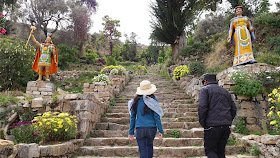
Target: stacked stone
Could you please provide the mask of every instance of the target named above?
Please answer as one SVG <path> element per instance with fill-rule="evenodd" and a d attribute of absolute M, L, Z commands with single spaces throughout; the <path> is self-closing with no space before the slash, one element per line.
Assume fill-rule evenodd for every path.
<path fill-rule="evenodd" d="M 113 91 L 113 87 L 110 85 L 108 85 L 104 82 L 96 82 L 92 84 L 86 83 L 85 82 L 84 87 L 83 92 L 86 93 L 95 93 L 97 97 L 100 101 L 107 101 L 112 97 L 114 96 Z"/>
<path fill-rule="evenodd" d="M 114 95 L 115 94 L 119 94 L 120 92 L 124 87 L 127 82 L 127 78 L 124 74 L 123 76 L 119 75 L 111 75 L 109 76 L 110 82 L 113 86 Z"/>
<path fill-rule="evenodd" d="M 79 148 L 78 147 L 82 146 L 84 142 L 84 139 L 75 139 L 67 142 L 61 143 L 63 144 L 47 145 L 39 145 L 35 143 L 29 144 L 18 144 L 14 147 L 16 147 L 18 152 L 17 155 L 18 158 L 29 158 L 38 157 L 42 158 L 57 157 L 71 157 L 72 153 L 76 150 Z"/>
<path fill-rule="evenodd" d="M 52 98 L 53 95 L 56 90 L 56 88 L 54 84 L 50 82 L 44 81 L 30 81 L 27 83 L 26 94 L 30 95 L 30 97 L 39 97 Z"/>

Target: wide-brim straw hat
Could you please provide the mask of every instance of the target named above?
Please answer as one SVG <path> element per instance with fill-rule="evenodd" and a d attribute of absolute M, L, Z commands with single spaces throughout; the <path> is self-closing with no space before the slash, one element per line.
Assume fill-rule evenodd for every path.
<path fill-rule="evenodd" d="M 143 80 L 140 84 L 140 87 L 137 87 L 137 90 L 136 94 L 139 95 L 150 95 L 154 93 L 157 89 L 155 85 L 150 83 L 151 82 L 147 80 Z"/>

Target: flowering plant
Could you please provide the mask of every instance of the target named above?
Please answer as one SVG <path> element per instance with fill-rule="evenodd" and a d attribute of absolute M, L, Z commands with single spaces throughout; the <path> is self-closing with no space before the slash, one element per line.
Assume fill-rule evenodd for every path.
<path fill-rule="evenodd" d="M 4 20 L 5 15 L 2 13 L 1 12 L 0 23 L 0 32 L 3 34 L 7 33 L 6 32 L 6 30 L 2 27 L 1 26 L 5 25 L 5 18 Z"/>
<path fill-rule="evenodd" d="M 189 67 L 186 65 L 182 65 L 177 67 L 173 70 L 173 78 L 177 80 L 181 80 L 179 79 L 185 75 L 189 74 L 190 70 L 189 72 Z"/>
<path fill-rule="evenodd" d="M 110 74 L 113 75 L 124 75 L 126 71 L 123 67 L 118 67 L 116 68 L 111 70 Z"/>
<path fill-rule="evenodd" d="M 13 135 L 15 138 L 14 142 L 15 144 L 20 143 L 28 143 L 26 144 L 33 143 L 38 143 L 42 140 L 41 131 L 40 129 L 36 129 L 35 126 L 37 125 L 37 121 L 25 121 L 23 122 L 13 123 L 13 125 L 9 127 L 11 135 Z"/>
<path fill-rule="evenodd" d="M 106 83 L 107 85 L 109 81 L 109 77 L 107 75 L 103 74 L 99 74 L 99 75 L 94 77 L 93 81 L 96 82 L 102 82 L 102 81 Z"/>
<path fill-rule="evenodd" d="M 269 100 L 268 100 L 271 104 L 270 110 L 267 116 L 270 117 L 271 120 L 270 125 L 274 126 L 276 130 L 276 131 L 280 131 L 280 126 L 279 128 L 280 122 L 280 110 L 279 112 L 280 108 L 280 88 L 276 89 L 273 89 L 272 93 L 269 94 L 268 97 L 269 95 Z"/>
<path fill-rule="evenodd" d="M 136 69 L 136 72 L 140 74 L 144 74 L 147 73 L 147 68 L 144 66 L 139 65 Z"/>
<path fill-rule="evenodd" d="M 111 66 L 107 66 L 102 69 L 101 72 L 102 74 L 104 72 L 108 74 L 112 71 L 111 70 L 119 68 L 123 68 L 121 69 L 123 70 L 117 69 L 124 72 L 125 74 L 126 70 L 123 66 L 120 65 L 118 66 L 109 65 Z"/>
<path fill-rule="evenodd" d="M 69 140 L 76 137 L 77 132 L 78 134 L 76 116 L 67 113 L 51 112 L 47 112 L 43 114 L 38 114 L 38 116 L 34 117 L 33 121 L 38 121 L 37 126 L 36 124 L 35 128 L 41 130 L 41 133 L 43 141 L 58 141 Z"/>

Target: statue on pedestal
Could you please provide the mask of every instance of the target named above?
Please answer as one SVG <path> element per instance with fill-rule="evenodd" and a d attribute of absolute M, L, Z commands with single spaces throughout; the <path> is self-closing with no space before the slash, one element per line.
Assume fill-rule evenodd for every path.
<path fill-rule="evenodd" d="M 232 42 L 235 46 L 235 54 L 233 64 L 233 66 L 241 65 L 246 64 L 252 64 L 257 62 L 254 58 L 252 50 L 252 42 L 255 38 L 253 25 L 251 21 L 248 17 L 242 15 L 244 10 L 245 9 L 241 6 L 236 6 L 235 9 L 236 16 L 232 19 L 231 19 L 229 28 L 228 33 L 228 42 Z"/>
<path fill-rule="evenodd" d="M 52 42 L 51 38 L 51 34 L 48 33 L 47 37 L 44 43 L 40 43 L 37 41 L 36 40 L 33 34 L 33 30 L 37 29 L 32 26 L 31 36 L 33 41 L 38 48 L 36 56 L 32 69 L 38 73 L 39 75 L 38 81 L 42 80 L 42 76 L 45 75 L 46 75 L 46 81 L 50 81 L 50 79 L 49 75 L 54 73 L 57 72 L 58 62 L 57 48 Z"/>

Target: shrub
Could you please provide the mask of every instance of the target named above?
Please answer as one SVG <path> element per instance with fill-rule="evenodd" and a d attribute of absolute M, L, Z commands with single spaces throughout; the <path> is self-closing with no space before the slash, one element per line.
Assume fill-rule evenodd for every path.
<path fill-rule="evenodd" d="M 279 112 L 280 104 L 280 88 L 276 89 L 272 89 L 274 90 L 268 95 L 269 99 L 268 100 L 270 103 L 270 110 L 267 116 L 271 119 L 270 125 L 272 125 L 277 132 L 280 132 L 280 126 L 279 128 L 280 122 L 280 110 Z"/>
<path fill-rule="evenodd" d="M 163 57 L 159 57 L 158 59 L 158 63 L 161 64 L 163 63 Z"/>
<path fill-rule="evenodd" d="M 237 84 L 233 88 L 235 94 L 240 95 L 249 96 L 247 97 L 255 96 L 262 93 L 263 91 L 261 81 L 257 80 L 252 76 L 248 76 L 250 75 L 248 73 L 240 72 L 235 72 L 237 73 L 233 73 L 232 77 L 231 75 L 231 80 L 232 80 Z"/>
<path fill-rule="evenodd" d="M 98 54 L 91 49 L 88 49 L 86 53 L 86 62 L 89 64 L 94 64 L 99 56 L 98 55 Z"/>
<path fill-rule="evenodd" d="M 256 146 L 252 145 L 251 146 L 251 152 L 254 156 L 258 156 L 260 152 L 258 148 Z"/>
<path fill-rule="evenodd" d="M 8 96 L 1 94 L 0 95 L 0 107 L 6 107 L 11 104 L 17 104 L 19 100 L 19 99 L 13 96 Z"/>
<path fill-rule="evenodd" d="M 139 65 L 136 69 L 136 72 L 139 74 L 146 74 L 147 72 L 147 68 L 144 66 Z"/>
<path fill-rule="evenodd" d="M 262 26 L 270 27 L 275 28 L 280 28 L 280 17 L 276 15 L 278 14 L 276 13 L 267 13 L 265 14 L 264 14 L 260 16 L 256 17 L 256 23 Z"/>
<path fill-rule="evenodd" d="M 69 46 L 62 44 L 57 46 L 58 50 L 58 67 L 63 70 L 67 69 L 69 68 L 69 64 L 73 63 L 77 63 L 79 62 L 79 58 L 77 56 L 79 52 L 79 50 L 78 49 L 74 47 L 75 48 L 70 48 Z"/>
<path fill-rule="evenodd" d="M 239 117 L 237 122 L 236 120 L 234 123 L 236 127 L 236 128 L 235 132 L 238 133 L 245 135 L 248 135 L 249 130 L 248 129 L 245 125 L 245 118 L 243 117 Z"/>
<path fill-rule="evenodd" d="M 75 138 L 78 131 L 77 128 L 77 123 L 76 116 L 72 115 L 69 115 L 68 113 L 48 112 L 47 112 L 42 115 L 38 114 L 37 118 L 36 116 L 33 121 L 38 121 L 38 125 L 35 125 L 35 129 L 41 130 L 40 134 L 41 133 L 43 141 L 47 142 L 52 141 L 62 141 L 69 140 Z"/>
<path fill-rule="evenodd" d="M 170 67 L 171 65 L 175 65 L 175 63 L 173 59 L 172 58 L 168 58 L 166 61 L 166 67 Z"/>
<path fill-rule="evenodd" d="M 190 57 L 189 56 L 194 54 L 194 49 L 191 47 L 189 46 L 185 48 L 180 52 L 179 51 L 179 55 L 186 57 Z"/>
<path fill-rule="evenodd" d="M 110 98 L 110 106 L 115 106 L 116 104 L 115 98 L 113 97 L 114 98 Z"/>
<path fill-rule="evenodd" d="M 108 76 L 104 74 L 100 74 L 100 75 L 94 77 L 93 82 L 105 82 L 107 85 L 109 82 L 109 77 Z"/>
<path fill-rule="evenodd" d="M 255 59 L 260 63 L 264 63 L 275 66 L 280 66 L 280 57 L 279 55 L 267 53 L 268 54 L 265 54 L 261 56 L 260 56 L 257 58 Z"/>
<path fill-rule="evenodd" d="M 33 121 L 29 122 L 28 121 L 24 121 L 24 122 L 13 123 L 13 125 L 9 127 L 11 135 L 13 135 L 15 138 L 14 142 L 15 144 L 22 143 L 28 143 L 26 144 L 33 143 L 39 143 L 42 139 L 41 130 L 36 128 L 37 124 L 37 121 Z"/>
<path fill-rule="evenodd" d="M 107 66 L 102 69 L 101 69 L 100 73 L 104 73 L 108 74 L 112 71 L 110 70 L 117 69 L 123 69 L 120 71 L 124 71 L 125 74 L 126 70 L 123 66 L 119 65 L 118 66 L 110 65 L 111 66 Z"/>
<path fill-rule="evenodd" d="M 106 64 L 107 66 L 112 65 L 117 65 L 117 62 L 115 58 L 111 56 L 107 56 L 106 59 Z"/>
<path fill-rule="evenodd" d="M 125 69 L 124 67 L 118 67 L 116 68 L 111 70 L 110 75 L 125 75 L 126 70 Z"/>
<path fill-rule="evenodd" d="M 256 75 L 258 80 L 261 81 L 262 84 L 265 91 L 266 92 L 270 93 L 274 88 L 275 87 L 280 87 L 280 79 L 279 81 L 280 76 L 280 72 L 278 71 L 262 71 L 261 73 L 257 74 Z"/>
<path fill-rule="evenodd" d="M 177 80 L 181 80 L 179 79 L 185 75 L 189 74 L 190 70 L 189 72 L 189 67 L 186 65 L 182 65 L 177 67 L 173 70 L 173 78 Z"/>
<path fill-rule="evenodd" d="M 200 76 L 204 74 L 205 72 L 205 67 L 201 62 L 195 61 L 196 62 L 191 62 L 189 65 L 189 73 L 192 75 L 196 75 Z"/>
<path fill-rule="evenodd" d="M 0 91 L 7 90 L 20 90 L 25 91 L 26 86 L 28 81 L 37 79 L 37 74 L 33 70 L 32 68 L 33 62 L 35 58 L 36 51 L 34 47 L 31 47 L 25 48 L 25 43 L 20 41 L 16 39 L 0 38 L 0 62 L 1 60 L 0 69 Z"/>

